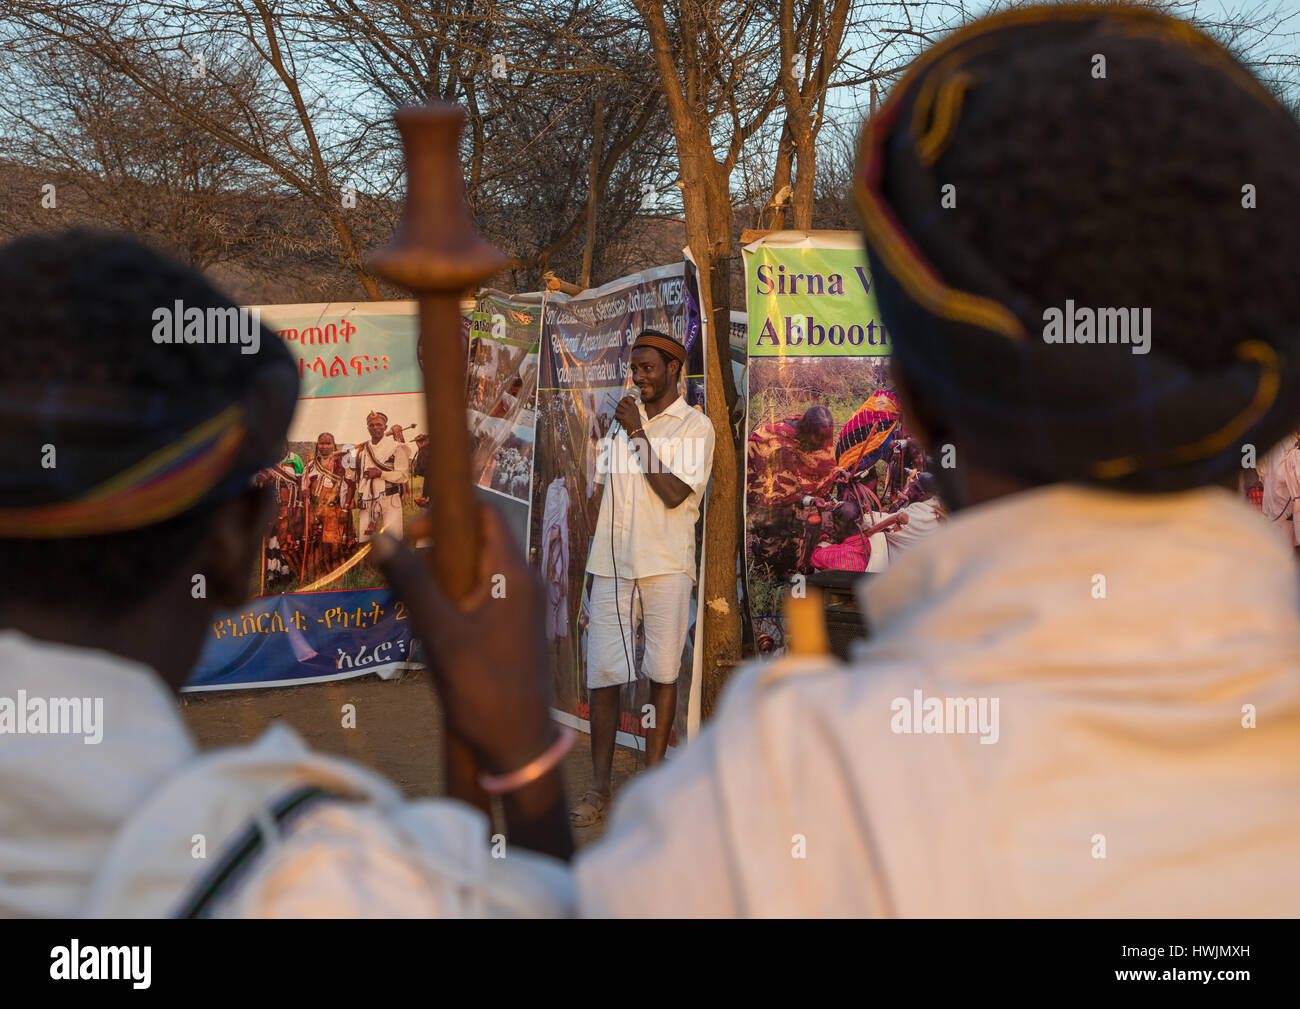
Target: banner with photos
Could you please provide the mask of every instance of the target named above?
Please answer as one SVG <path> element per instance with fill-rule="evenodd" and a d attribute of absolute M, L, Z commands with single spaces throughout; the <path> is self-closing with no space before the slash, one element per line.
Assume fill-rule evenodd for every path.
<path fill-rule="evenodd" d="M 426 432 L 415 301 L 396 302 L 265 306 L 260 309 L 263 324 L 292 350 L 302 386 L 280 463 L 262 472 L 258 479 L 273 489 L 277 508 L 256 569 L 250 572 L 248 601 L 235 611 L 218 614 L 186 691 L 286 685 L 339 679 L 373 672 L 388 677 L 411 663 L 411 621 L 360 547 L 380 528 L 399 535 L 424 503 L 422 450 Z"/>
<path fill-rule="evenodd" d="M 472 467 L 482 495 L 504 514 L 521 547 L 527 540 L 533 469 L 541 321 L 546 298 L 543 294 L 511 296 L 485 292 L 474 304 L 468 341 L 466 402 L 472 442 Z"/>
<path fill-rule="evenodd" d="M 747 414 L 744 515 L 745 571 L 757 650 L 764 655 L 784 649 L 781 598 L 815 572 L 878 572 L 918 538 L 932 532 L 944 518 L 919 445 L 905 432 L 888 371 L 889 335 L 877 310 L 866 254 L 855 232 L 773 232 L 743 248 L 748 321 Z"/>
<path fill-rule="evenodd" d="M 556 716 L 566 723 L 587 731 L 586 620 L 590 582 L 586 567 L 597 517 L 596 481 L 599 446 L 613 424 L 614 407 L 630 388 L 628 373 L 632 341 L 646 327 L 669 333 L 689 350 L 682 391 L 689 405 L 704 409 L 703 345 L 693 266 L 680 262 L 623 278 L 577 296 L 551 295 L 542 320 L 540 374 L 536 404 L 536 440 L 529 547 L 530 561 L 539 572 L 545 589 L 547 646 L 554 677 Z M 678 708 L 670 745 L 685 739 L 698 707 L 699 678 L 696 672 L 696 602 L 691 603 L 692 626 L 682 655 Z M 623 692 L 618 741 L 631 746 L 643 746 L 636 656 L 629 657 L 629 686 Z"/>

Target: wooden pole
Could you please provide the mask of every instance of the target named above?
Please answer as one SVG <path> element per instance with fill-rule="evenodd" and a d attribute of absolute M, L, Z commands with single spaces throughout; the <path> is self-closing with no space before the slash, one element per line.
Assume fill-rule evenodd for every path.
<path fill-rule="evenodd" d="M 786 640 L 787 652 L 792 655 L 829 655 L 831 651 L 821 590 L 809 587 L 803 597 L 796 597 L 791 593 L 785 596 L 783 608 L 786 625 Z"/>
<path fill-rule="evenodd" d="M 428 427 L 425 484 L 435 542 L 427 556 L 431 571 L 452 600 L 465 599 L 477 585 L 480 531 L 471 465 L 464 389 L 466 366 L 459 312 L 460 297 L 504 268 L 508 259 L 478 236 L 465 203 L 458 143 L 465 116 L 459 105 L 436 103 L 426 106 L 400 109 L 394 117 L 404 146 L 407 174 L 407 191 L 404 215 L 391 242 L 368 257 L 368 266 L 374 273 L 416 294 L 419 305 L 419 336 Z M 478 785 L 475 756 L 449 724 L 445 730 L 447 794 L 490 810 L 489 798 Z"/>

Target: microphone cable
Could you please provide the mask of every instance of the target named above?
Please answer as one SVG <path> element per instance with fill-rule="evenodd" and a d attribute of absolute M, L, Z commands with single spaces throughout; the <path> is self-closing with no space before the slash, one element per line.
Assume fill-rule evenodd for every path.
<path fill-rule="evenodd" d="M 629 618 L 626 631 L 624 627 L 618 595 L 619 581 L 615 551 L 614 529 L 615 515 L 615 496 L 613 492 L 614 476 L 611 465 L 611 472 L 607 473 L 607 486 L 610 492 L 610 547 L 611 565 L 614 572 L 614 606 L 620 629 L 620 641 L 624 652 L 627 675 L 624 686 L 635 683 L 635 679 L 629 650 L 628 633 L 634 625 L 634 603 L 639 590 L 639 580 L 635 580 L 629 599 Z M 631 733 L 632 737 L 636 742 L 639 769 L 645 769 L 646 741 Z M 629 394 L 640 404 L 640 392 L 639 387 L 632 385 Z M 620 431 L 631 448 L 630 437 L 619 423 Z M 616 720 L 615 735 L 616 740 L 619 728 Z M 621 717 L 623 707 L 620 700 L 619 713 Z M 614 446 L 612 437 L 610 445 L 612 451 Z M 631 651 L 636 651 L 634 642 Z"/>

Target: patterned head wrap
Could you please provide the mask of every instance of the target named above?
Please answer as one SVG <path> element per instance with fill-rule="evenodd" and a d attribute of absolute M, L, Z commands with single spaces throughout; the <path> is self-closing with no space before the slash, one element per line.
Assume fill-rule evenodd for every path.
<path fill-rule="evenodd" d="M 1234 345 L 1217 360 L 1185 351 L 1194 334 L 1161 327 L 1157 299 L 1144 354 L 1120 342 L 1063 345 L 1045 339 L 1049 305 L 1035 292 L 1016 289 L 980 251 L 979 237 L 957 229 L 957 211 L 944 209 L 945 157 L 960 150 L 976 180 L 999 172 L 998 150 L 963 146 L 963 124 L 996 135 L 990 124 L 1017 114 L 1001 100 L 1016 83 L 1008 63 L 1042 58 L 1031 66 L 1081 66 L 1077 78 L 1063 72 L 1049 83 L 1068 125 L 1044 124 L 1042 144 L 1068 129 L 1105 146 L 1107 116 L 1124 115 L 1166 119 L 1174 112 L 1135 84 L 1128 91 L 1130 108 L 1112 107 L 1117 80 L 1096 80 L 1090 54 L 1108 54 L 1111 79 L 1157 55 L 1196 88 L 1201 106 L 1219 103 L 1218 119 L 1230 123 L 1235 110 L 1261 103 L 1269 136 L 1257 144 L 1226 131 L 1222 157 L 1240 157 L 1244 182 L 1268 171 L 1270 152 L 1294 145 L 1295 119 L 1217 43 L 1185 24 L 1149 9 L 1063 5 L 1016 9 L 968 24 L 919 56 L 863 130 L 855 191 L 878 301 L 900 369 L 940 418 L 1001 470 L 1033 482 L 1081 481 L 1145 491 L 1169 491 L 1207 484 L 1239 466 L 1244 442 L 1266 448 L 1295 427 L 1300 414 L 1300 319 L 1275 319 L 1242 305 Z M 1202 154 L 1173 151 L 1152 182 L 1100 173 L 1096 178 L 1124 206 L 1141 207 L 1143 185 L 1178 185 L 1179 214 L 1196 215 L 1215 200 L 1240 201 L 1240 192 L 1210 193 L 1195 184 Z M 1055 221 L 1041 216 L 1025 222 L 1024 254 L 1070 258 L 1070 248 L 1049 242 Z M 1107 277 L 1079 276 L 1078 304 L 1104 308 Z M 1043 193 L 1060 220 L 1073 221 L 1069 191 Z M 1156 285 L 1152 297 L 1177 304 L 1178 284 Z M 1203 263 L 1204 271 L 1250 269 L 1244 262 Z M 1022 120 L 1021 144 L 1034 137 L 1033 120 Z M 971 183 L 954 195 L 957 201 L 979 198 Z M 871 454 L 868 441 L 849 448 Z M 862 415 L 863 426 L 883 423 Z"/>
<path fill-rule="evenodd" d="M 842 428 L 836 444 L 837 465 L 851 473 L 861 473 L 872 468 L 889 450 L 900 427 L 900 407 L 894 392 L 882 389 L 871 395 Z"/>

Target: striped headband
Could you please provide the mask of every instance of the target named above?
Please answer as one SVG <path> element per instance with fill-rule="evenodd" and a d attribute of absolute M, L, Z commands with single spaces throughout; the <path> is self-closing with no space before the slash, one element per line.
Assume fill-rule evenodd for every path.
<path fill-rule="evenodd" d="M 686 358 L 686 350 L 681 344 L 667 336 L 651 331 L 647 331 L 638 336 L 633 345 L 633 350 L 644 348 L 652 348 L 662 351 L 684 365 Z"/>
<path fill-rule="evenodd" d="M 0 539 L 54 539 L 103 535 L 138 529 L 164 521 L 189 510 L 230 475 L 247 437 L 242 404 L 235 404 L 183 434 L 180 438 L 105 481 L 75 500 L 25 508 L 0 508 Z"/>

